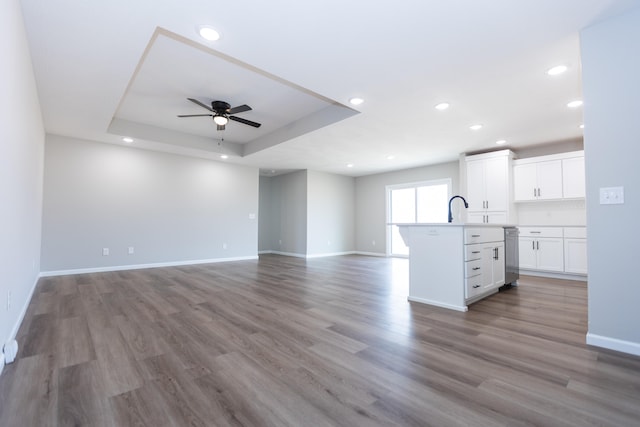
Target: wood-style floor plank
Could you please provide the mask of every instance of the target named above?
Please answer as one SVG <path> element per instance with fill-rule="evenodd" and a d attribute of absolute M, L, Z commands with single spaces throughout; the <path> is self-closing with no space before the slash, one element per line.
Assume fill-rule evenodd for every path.
<path fill-rule="evenodd" d="M 350 256 L 309 259 L 264 255 L 258 260 L 41 278 L 17 335 L 20 351 L 14 364 L 6 366 L 0 381 L 0 426 L 9 426 L 326 426 L 640 426 L 640 358 L 586 345 L 587 319 L 587 283 L 522 276 L 520 286 L 505 290 L 472 305 L 466 314 L 407 301 L 408 260 Z"/>

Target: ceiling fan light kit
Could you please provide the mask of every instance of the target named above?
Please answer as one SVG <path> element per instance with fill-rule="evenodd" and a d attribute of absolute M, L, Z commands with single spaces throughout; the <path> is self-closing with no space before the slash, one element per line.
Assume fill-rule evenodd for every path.
<path fill-rule="evenodd" d="M 245 104 L 231 108 L 229 103 L 222 101 L 213 101 L 210 107 L 203 103 L 193 98 L 186 98 L 190 101 L 208 110 L 214 114 L 179 115 L 177 117 L 199 117 L 203 116 L 212 117 L 217 126 L 217 130 L 225 130 L 225 126 L 227 125 L 229 120 L 245 124 L 257 128 L 262 124 L 234 116 L 236 114 L 252 110 L 252 108 Z"/>

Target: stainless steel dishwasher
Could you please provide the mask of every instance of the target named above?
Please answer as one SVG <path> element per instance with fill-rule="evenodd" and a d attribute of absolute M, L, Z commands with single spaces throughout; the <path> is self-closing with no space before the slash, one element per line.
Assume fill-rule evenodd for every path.
<path fill-rule="evenodd" d="M 505 247 L 505 285 L 510 285 L 516 286 L 519 278 L 519 260 L 518 239 L 519 231 L 517 227 L 504 227 Z"/>

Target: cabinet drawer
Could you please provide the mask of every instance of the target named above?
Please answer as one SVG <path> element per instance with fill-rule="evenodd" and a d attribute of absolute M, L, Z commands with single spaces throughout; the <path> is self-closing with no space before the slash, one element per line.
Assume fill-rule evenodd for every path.
<path fill-rule="evenodd" d="M 465 245 L 465 261 L 468 261 L 477 260 L 481 258 L 481 253 L 482 245 L 484 244 L 472 244 L 470 245 Z"/>
<path fill-rule="evenodd" d="M 519 235 L 522 237 L 554 237 L 563 238 L 563 227 L 518 227 L 519 231 Z"/>
<path fill-rule="evenodd" d="M 587 237 L 586 232 L 586 227 L 565 227 L 564 230 L 564 238 L 585 238 Z"/>
<path fill-rule="evenodd" d="M 468 299 L 473 297 L 481 293 L 482 289 L 482 276 L 479 275 L 465 279 L 465 298 Z"/>
<path fill-rule="evenodd" d="M 482 260 L 480 259 L 476 259 L 478 260 L 474 260 L 465 262 L 465 277 L 468 277 L 467 278 L 481 274 L 481 268 Z"/>
<path fill-rule="evenodd" d="M 504 229 L 501 227 L 484 227 L 482 228 L 465 228 L 465 238 L 464 243 L 467 244 L 481 243 L 485 242 L 504 241 Z"/>

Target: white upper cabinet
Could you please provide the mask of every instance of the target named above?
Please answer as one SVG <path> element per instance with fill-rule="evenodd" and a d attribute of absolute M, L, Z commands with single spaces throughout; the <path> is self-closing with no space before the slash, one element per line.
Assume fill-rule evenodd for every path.
<path fill-rule="evenodd" d="M 586 193 L 585 188 L 585 167 L 584 156 L 579 157 L 575 157 L 562 160 L 563 180 L 563 198 L 584 198 Z"/>
<path fill-rule="evenodd" d="M 514 165 L 514 196 L 516 201 L 541 200 L 547 200 L 560 199 L 563 197 L 562 178 L 562 160 L 552 160 L 552 161 L 518 164 Z"/>
<path fill-rule="evenodd" d="M 513 154 L 509 149 L 488 153 L 478 155 L 468 156 L 465 161 L 467 182 L 467 192 L 466 199 L 469 204 L 467 222 L 488 223 L 507 223 L 509 219 L 511 180 L 510 181 Z"/>
<path fill-rule="evenodd" d="M 513 169 L 514 185 L 514 200 L 517 202 L 543 200 L 557 200 L 569 198 L 585 198 L 584 158 L 583 151 L 568 153 L 515 160 Z"/>

